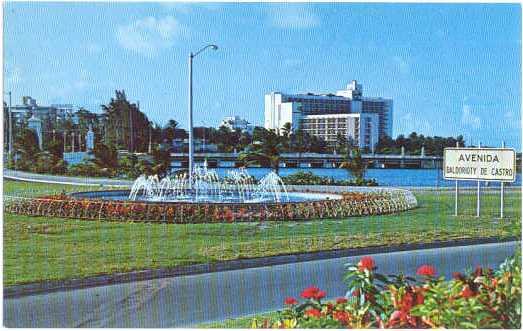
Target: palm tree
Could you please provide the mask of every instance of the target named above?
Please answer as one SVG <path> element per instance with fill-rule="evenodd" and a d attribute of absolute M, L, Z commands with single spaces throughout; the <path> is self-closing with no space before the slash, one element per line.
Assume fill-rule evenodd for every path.
<path fill-rule="evenodd" d="M 361 151 L 358 149 L 354 149 L 354 155 L 351 155 L 351 149 L 347 148 L 345 161 L 341 163 L 340 168 L 346 169 L 350 175 L 354 176 L 357 181 L 363 181 L 366 170 L 366 165 L 361 155 Z"/>
<path fill-rule="evenodd" d="M 272 130 L 266 130 L 261 136 L 261 140 L 253 143 L 251 148 L 244 152 L 240 153 L 238 160 L 247 164 L 257 164 L 265 167 L 269 167 L 278 174 L 280 161 L 280 155 L 283 149 L 282 138 Z"/>

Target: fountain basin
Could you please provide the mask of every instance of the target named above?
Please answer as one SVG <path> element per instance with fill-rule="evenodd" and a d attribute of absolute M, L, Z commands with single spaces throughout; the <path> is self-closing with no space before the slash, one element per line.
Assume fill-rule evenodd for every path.
<path fill-rule="evenodd" d="M 201 194 L 197 196 L 189 194 L 183 195 L 179 195 L 175 198 L 170 199 L 165 197 L 161 198 L 147 197 L 143 194 L 138 194 L 133 201 L 137 202 L 154 203 L 200 203 L 223 204 L 254 204 L 259 203 L 263 204 L 272 203 L 278 203 L 282 204 L 298 202 L 332 200 L 337 200 L 343 197 L 339 194 L 330 193 L 292 192 L 288 192 L 284 201 L 276 201 L 270 197 L 263 197 L 248 199 L 241 197 L 235 191 L 227 192 L 222 191 L 220 196 L 209 194 L 205 195 Z M 129 201 L 130 190 L 111 190 L 109 191 L 96 191 L 71 193 L 70 196 L 76 199 L 97 199 L 117 201 Z"/>
<path fill-rule="evenodd" d="M 128 200 L 129 190 L 79 192 L 68 195 L 58 195 L 38 198 L 4 197 L 4 212 L 34 216 L 56 217 L 102 221 L 156 222 L 184 224 L 191 223 L 218 223 L 280 221 L 297 221 L 321 219 L 335 219 L 359 216 L 366 216 L 396 213 L 417 207 L 417 200 L 410 191 L 391 188 L 352 188 L 347 192 L 297 192 L 295 188 L 289 195 L 293 201 L 278 202 L 272 201 L 244 202 L 224 201 L 217 202 L 181 201 L 142 201 Z"/>

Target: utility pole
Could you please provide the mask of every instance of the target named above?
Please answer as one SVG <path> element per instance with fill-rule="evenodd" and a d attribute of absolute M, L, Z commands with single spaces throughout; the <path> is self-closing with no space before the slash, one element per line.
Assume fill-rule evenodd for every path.
<path fill-rule="evenodd" d="M 11 161 L 13 150 L 13 140 L 12 121 L 12 108 L 11 110 L 12 104 L 12 92 L 10 91 L 8 92 L 9 98 L 8 118 L 9 122 L 8 126 L 9 128 L 9 158 Z"/>
<path fill-rule="evenodd" d="M 148 150 L 148 154 L 151 154 L 152 152 L 152 124 L 153 123 L 149 122 L 149 137 Z"/>
<path fill-rule="evenodd" d="M 188 128 L 189 132 L 189 147 L 188 170 L 189 181 L 188 185 L 189 189 L 192 189 L 193 181 L 194 156 L 193 127 L 193 64 L 193 58 L 210 47 L 213 50 L 217 50 L 219 47 L 213 44 L 209 44 L 201 49 L 195 53 L 190 53 L 188 61 L 189 68 L 188 69 L 189 78 L 188 109 L 188 115 L 189 123 Z"/>
<path fill-rule="evenodd" d="M 133 106 L 129 107 L 129 114 L 130 132 L 130 147 L 129 149 L 131 153 L 134 152 L 134 137 L 133 122 L 133 118 L 132 114 Z M 138 100 L 137 104 L 138 110 L 139 108 L 139 102 Z"/>

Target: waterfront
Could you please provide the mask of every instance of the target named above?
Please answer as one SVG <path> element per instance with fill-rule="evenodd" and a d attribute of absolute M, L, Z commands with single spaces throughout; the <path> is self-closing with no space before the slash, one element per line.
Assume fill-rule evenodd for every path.
<path fill-rule="evenodd" d="M 401 187 L 429 187 L 433 188 L 444 187 L 454 187 L 455 181 L 444 180 L 441 169 L 368 169 L 365 176 L 368 179 L 374 179 L 378 182 L 380 186 Z M 327 177 L 332 177 L 337 180 L 347 179 L 348 175 L 346 170 L 342 169 L 324 168 L 280 168 L 279 173 L 280 176 L 285 176 L 293 174 L 299 171 L 309 171 L 317 175 Z M 271 168 L 253 168 L 247 168 L 248 173 L 258 179 L 270 172 Z M 230 168 L 214 168 L 219 176 L 226 176 L 228 171 L 233 170 Z M 459 185 L 462 186 L 472 187 L 476 186 L 477 181 L 461 181 Z M 521 185 L 521 174 L 518 172 L 516 182 L 509 184 L 516 187 Z M 499 187 L 500 183 L 489 183 L 489 187 Z M 173 172 L 181 169 L 179 168 L 172 168 Z"/>

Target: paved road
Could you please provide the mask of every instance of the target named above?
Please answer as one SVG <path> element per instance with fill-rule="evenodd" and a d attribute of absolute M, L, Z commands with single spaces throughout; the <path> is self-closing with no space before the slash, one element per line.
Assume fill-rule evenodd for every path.
<path fill-rule="evenodd" d="M 344 295 L 345 287 L 342 281 L 345 263 L 360 260 L 357 256 L 274 266 L 153 280 L 29 296 L 4 300 L 4 325 L 9 327 L 182 327 L 280 309 L 285 296 L 298 296 L 302 289 L 313 284 L 325 290 L 331 298 Z M 452 271 L 463 271 L 467 268 L 473 268 L 477 265 L 495 267 L 507 257 L 513 254 L 518 246 L 517 242 L 420 250 L 373 255 L 382 273 L 396 273 L 400 271 L 413 274 L 418 266 L 426 263 L 433 264 L 440 273 L 450 277 Z"/>
<path fill-rule="evenodd" d="M 54 183 L 87 186 L 98 186 L 102 185 L 109 186 L 119 186 L 127 187 L 132 185 L 133 181 L 129 180 L 104 178 L 82 177 L 76 177 L 52 175 L 31 173 L 16 170 L 4 169 L 3 174 L 4 178 L 32 182 Z"/>

